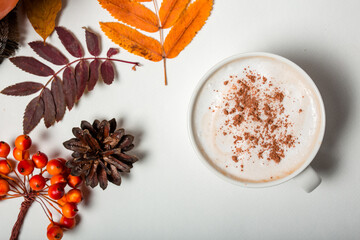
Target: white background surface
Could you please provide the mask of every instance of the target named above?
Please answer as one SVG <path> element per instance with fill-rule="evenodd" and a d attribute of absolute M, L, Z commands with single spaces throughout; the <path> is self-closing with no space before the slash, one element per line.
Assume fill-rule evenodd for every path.
<path fill-rule="evenodd" d="M 168 61 L 169 86 L 163 86 L 163 64 L 146 61 L 123 50 L 119 58 L 141 62 L 144 66 L 133 72 L 128 65 L 117 64 L 117 78 L 113 85 L 98 84 L 93 91 L 83 97 L 72 111 L 66 113 L 63 121 L 46 130 L 42 122 L 30 135 L 41 151 L 48 153 L 49 157 L 69 157 L 71 153 L 62 147 L 62 142 L 72 137 L 71 128 L 79 125 L 81 120 L 108 119 L 115 117 L 127 131 L 136 135 L 136 152 L 142 158 L 134 167 L 129 176 L 124 177 L 121 187 L 110 185 L 105 192 L 98 188 L 88 193 L 87 199 L 80 207 L 81 222 L 75 229 L 65 233 L 64 239 L 325 239 L 360 239 L 360 233 L 360 176 L 359 172 L 360 88 L 360 54 L 359 1 L 320 0 L 316 1 L 259 0 L 255 1 L 243 0 L 222 1 L 217 0 L 209 20 L 190 45 L 175 59 Z M 312 165 L 322 175 L 323 183 L 313 193 L 307 194 L 290 181 L 279 186 L 265 189 L 246 189 L 227 183 L 213 175 L 197 158 L 190 144 L 187 131 L 187 112 L 189 100 L 195 85 L 208 69 L 224 58 L 234 54 L 249 51 L 265 51 L 281 55 L 295 62 L 307 72 L 316 83 L 324 99 L 327 116 L 327 126 L 324 143 Z M 84 43 L 83 26 L 88 26 L 100 33 L 98 21 L 112 21 L 112 17 L 94 0 L 65 1 L 58 23 L 70 29 Z M 0 95 L 0 139 L 11 142 L 22 132 L 22 115 L 26 105 L 33 97 L 12 97 Z M 34 204 L 29 211 L 22 228 L 20 239 L 45 239 L 48 221 L 38 204 Z M 0 202 L 0 239 L 8 239 L 21 203 L 20 199 Z M 27 80 L 43 81 L 47 79 L 28 74 L 18 69 L 7 60 L 0 65 L 0 90 L 11 84 Z M 35 55 L 25 43 L 40 39 L 24 18 L 21 22 L 22 28 L 23 46 L 17 55 Z M 103 35 L 102 42 L 104 56 L 107 48 L 115 46 Z M 54 33 L 47 41 L 64 50 Z"/>

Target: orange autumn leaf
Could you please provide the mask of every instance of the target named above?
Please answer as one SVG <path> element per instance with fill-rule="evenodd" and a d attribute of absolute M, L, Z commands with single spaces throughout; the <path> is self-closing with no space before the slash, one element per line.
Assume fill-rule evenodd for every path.
<path fill-rule="evenodd" d="M 210 14 L 213 4 L 213 0 L 197 0 L 189 6 L 182 16 L 178 20 L 170 31 L 165 40 L 164 45 L 164 49 L 167 58 L 173 58 L 177 56 L 192 40 L 200 29 L 202 28 Z"/>
<path fill-rule="evenodd" d="M 113 41 L 130 52 L 143 57 L 149 60 L 156 61 L 163 60 L 164 68 L 165 85 L 167 85 L 167 77 L 166 58 L 174 58 L 190 43 L 197 33 L 203 26 L 209 16 L 213 6 L 213 0 L 195 0 L 195 2 L 189 5 L 192 0 L 162 0 L 160 10 L 156 0 L 98 0 L 102 7 L 108 10 L 112 16 L 121 21 L 136 28 L 134 29 L 123 24 L 117 23 L 100 23 L 103 32 Z M 141 33 L 136 29 L 140 29 L 149 32 L 159 32 L 159 41 L 158 41 Z M 155 13 L 144 6 L 141 2 L 151 2 L 154 4 Z M 171 28 L 165 38 L 165 28 Z"/>
<path fill-rule="evenodd" d="M 136 30 L 129 27 L 123 24 L 115 22 L 100 22 L 100 26 L 105 35 L 109 38 L 115 43 L 119 45 L 128 51 L 136 55 L 141 56 L 149 60 L 154 61 L 159 61 L 163 59 L 162 54 L 162 47 L 159 41 L 145 35 Z"/>
<path fill-rule="evenodd" d="M 162 26 L 165 29 L 173 26 L 183 12 L 187 6 L 189 4 L 190 0 L 164 0 L 161 5 L 159 12 L 159 15 Z"/>
<path fill-rule="evenodd" d="M 55 27 L 55 22 L 58 12 L 62 9 L 62 4 L 61 0 L 25 0 L 25 9 L 27 16 L 33 27 L 36 32 L 46 41 L 46 39 L 53 31 Z"/>
<path fill-rule="evenodd" d="M 111 15 L 118 20 L 135 27 L 142 30 L 149 32 L 155 32 L 159 30 L 159 26 L 158 21 L 156 14 L 147 8 L 143 5 L 137 2 L 126 0 L 98 0 L 102 7 L 110 12 Z"/>

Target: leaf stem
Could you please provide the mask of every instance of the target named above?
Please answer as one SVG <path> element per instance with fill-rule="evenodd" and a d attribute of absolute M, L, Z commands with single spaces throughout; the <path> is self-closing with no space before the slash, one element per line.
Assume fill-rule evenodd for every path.
<path fill-rule="evenodd" d="M 167 77 L 166 60 L 166 55 L 164 49 L 164 35 L 163 30 L 160 19 L 159 14 L 159 10 L 157 2 L 157 0 L 153 0 L 153 1 L 155 12 L 157 16 L 159 26 L 160 42 L 162 50 L 164 71 L 165 85 L 166 87 L 167 83 Z"/>
<path fill-rule="evenodd" d="M 107 58 L 89 57 L 87 58 L 80 58 L 73 61 L 65 65 L 52 76 L 46 83 L 40 93 L 40 95 L 47 86 L 53 80 L 54 80 L 57 75 L 66 68 L 73 64 L 82 60 L 92 60 L 96 59 L 103 60 L 108 60 L 113 61 L 120 62 L 128 64 L 131 64 L 136 66 L 140 66 L 140 63 L 138 62 L 127 61 L 119 59 Z"/>

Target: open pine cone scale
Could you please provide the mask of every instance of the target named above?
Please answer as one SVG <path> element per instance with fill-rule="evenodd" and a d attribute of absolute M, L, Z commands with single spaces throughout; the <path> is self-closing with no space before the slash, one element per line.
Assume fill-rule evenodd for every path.
<path fill-rule="evenodd" d="M 102 189 L 106 188 L 109 181 L 117 185 L 121 185 L 121 177 L 120 173 L 124 172 L 128 173 L 138 159 L 136 156 L 128 155 L 127 152 L 134 148 L 134 136 L 126 134 L 124 129 L 116 129 L 116 123 L 115 119 L 108 121 L 105 120 L 101 122 L 96 119 L 93 124 L 82 120 L 80 128 L 75 127 L 72 132 L 75 137 L 63 143 L 66 148 L 73 151 L 72 155 L 73 159 L 66 162 L 67 167 L 71 169 L 71 174 L 77 176 L 82 176 L 85 180 L 86 185 L 93 187 L 95 187 L 99 184 Z"/>

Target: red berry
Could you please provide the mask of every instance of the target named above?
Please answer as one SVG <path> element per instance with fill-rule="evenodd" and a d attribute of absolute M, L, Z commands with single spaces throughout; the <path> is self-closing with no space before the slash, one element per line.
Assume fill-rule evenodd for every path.
<path fill-rule="evenodd" d="M 0 160 L 0 173 L 7 175 L 8 174 L 12 171 L 12 167 L 9 161 L 7 160 Z"/>
<path fill-rule="evenodd" d="M 7 157 L 10 152 L 10 146 L 5 142 L 1 141 L 0 144 L 0 157 L 5 158 Z"/>
<path fill-rule="evenodd" d="M 15 147 L 13 150 L 13 155 L 16 160 L 20 161 L 24 160 L 28 160 L 29 158 L 29 151 L 27 150 L 21 150 Z"/>
<path fill-rule="evenodd" d="M 77 204 L 75 203 L 67 203 L 63 206 L 62 207 L 62 212 L 64 217 L 69 218 L 74 218 L 77 214 L 78 210 L 77 208 Z"/>
<path fill-rule="evenodd" d="M 48 157 L 43 153 L 39 151 L 40 152 L 38 152 L 32 156 L 32 159 L 34 163 L 36 168 L 42 168 L 46 166 L 48 162 Z"/>
<path fill-rule="evenodd" d="M 60 175 L 56 175 L 52 176 L 50 180 L 52 186 L 53 185 L 59 183 L 63 184 L 65 188 L 67 182 L 66 178 L 63 175 L 59 174 Z"/>
<path fill-rule="evenodd" d="M 47 229 L 48 231 L 51 227 L 56 226 L 60 226 L 59 223 L 53 222 L 52 222 L 48 225 Z"/>
<path fill-rule="evenodd" d="M 21 150 L 26 150 L 30 148 L 32 143 L 31 138 L 29 136 L 25 135 L 21 135 L 17 137 L 15 141 L 15 147 Z"/>
<path fill-rule="evenodd" d="M 73 188 L 77 188 L 82 182 L 82 178 L 79 176 L 74 176 L 70 174 L 68 177 L 68 185 Z"/>
<path fill-rule="evenodd" d="M 48 190 L 48 194 L 52 199 L 57 200 L 61 199 L 64 195 L 65 193 L 64 186 L 61 184 L 53 184 L 55 185 L 51 185 Z"/>
<path fill-rule="evenodd" d="M 9 191 L 10 190 L 9 185 L 7 181 L 3 179 L 0 179 L 0 196 L 5 196 Z"/>
<path fill-rule="evenodd" d="M 34 163 L 30 160 L 24 160 L 20 161 L 20 162 L 17 167 L 18 172 L 23 175 L 28 175 L 32 173 L 34 169 Z"/>
<path fill-rule="evenodd" d="M 58 204 L 60 204 L 60 206 L 63 206 L 67 203 L 66 196 L 65 194 L 61 199 L 57 200 Z"/>
<path fill-rule="evenodd" d="M 68 229 L 72 229 L 76 224 L 76 222 L 75 218 L 67 218 L 63 216 L 62 216 L 60 220 L 60 222 L 61 226 Z"/>
<path fill-rule="evenodd" d="M 49 161 L 46 167 L 47 170 L 49 174 L 53 175 L 57 175 L 61 173 L 62 172 L 64 168 L 64 164 L 60 161 L 56 159 L 53 159 Z"/>
<path fill-rule="evenodd" d="M 51 227 L 50 227 L 47 232 L 47 238 L 50 240 L 58 240 L 62 239 L 63 235 L 63 231 L 60 226 L 55 225 Z"/>
<path fill-rule="evenodd" d="M 82 201 L 82 192 L 78 189 L 72 189 L 66 194 L 66 198 L 67 202 L 69 202 L 78 203 Z"/>
<path fill-rule="evenodd" d="M 57 158 L 57 160 L 61 161 L 64 165 L 66 164 L 64 163 L 68 162 L 63 158 Z"/>
<path fill-rule="evenodd" d="M 30 186 L 33 190 L 38 191 L 42 190 L 45 186 L 46 185 L 46 181 L 44 177 L 41 175 L 35 175 L 30 179 L 29 184 Z"/>

